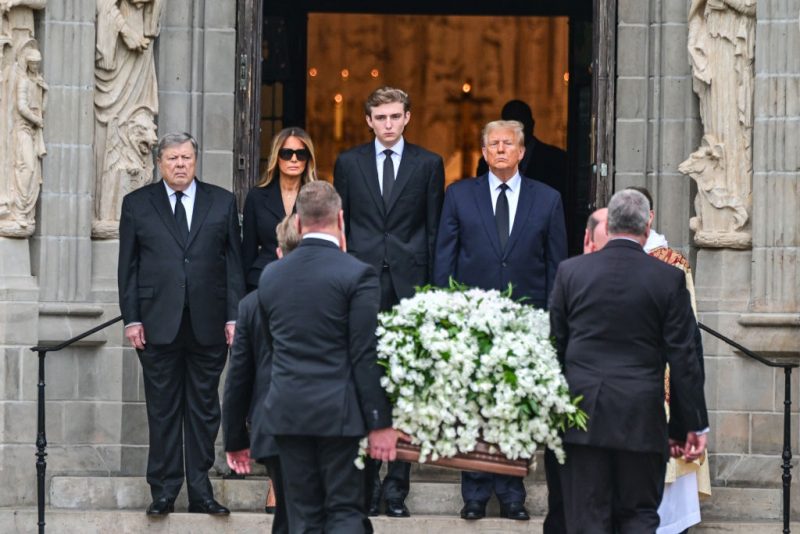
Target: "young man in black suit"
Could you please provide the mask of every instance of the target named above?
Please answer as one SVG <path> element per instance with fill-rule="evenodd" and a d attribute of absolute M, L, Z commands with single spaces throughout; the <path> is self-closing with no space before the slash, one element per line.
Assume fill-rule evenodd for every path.
<path fill-rule="evenodd" d="M 380 383 L 381 371 L 376 362 L 376 336 L 379 286 L 377 276 L 372 267 L 340 251 L 343 222 L 340 198 L 330 184 L 318 180 L 304 186 L 297 197 L 297 228 L 303 239 L 297 249 L 285 258 L 267 265 L 261 276 L 258 292 L 268 344 L 272 352 L 272 372 L 269 390 L 263 404 L 265 432 L 275 437 L 283 473 L 290 532 L 330 532 L 365 533 L 368 522 L 364 508 L 364 477 L 354 464 L 361 437 L 368 435 L 370 453 L 375 459 L 394 460 L 397 435 L 391 427 L 391 407 Z"/>
<path fill-rule="evenodd" d="M 523 125 L 517 121 L 492 121 L 485 126 L 482 137 L 482 151 L 489 167 L 485 175 L 452 184 L 447 190 L 437 242 L 434 270 L 434 283 L 445 288 L 450 277 L 469 286 L 491 289 L 504 290 L 513 285 L 512 297 L 540 308 L 546 308 L 558 265 L 567 255 L 566 233 L 561 198 L 557 191 L 544 184 L 520 175 L 519 166 L 525 155 Z M 462 497 L 465 503 L 460 517 L 475 521 L 484 517 L 486 504 L 494 492 L 501 503 L 501 516 L 516 520 L 529 520 L 529 515 L 524 505 L 526 493 L 522 478 L 478 472 L 462 472 Z M 551 507 L 545 525 L 545 533 L 560 532 L 553 524 L 561 514 L 551 506 L 561 501 L 558 496 L 556 460 L 551 451 L 545 451 L 545 463 Z"/>
<path fill-rule="evenodd" d="M 222 188 L 201 182 L 195 176 L 197 144 L 190 134 L 166 134 L 158 143 L 157 162 L 163 180 L 129 193 L 123 200 L 120 223 L 118 277 L 120 306 L 125 326 L 125 336 L 137 350 L 143 371 L 149 429 L 149 447 L 147 474 L 153 500 L 147 511 L 147 515 L 162 516 L 170 512 L 184 480 L 184 460 L 190 512 L 224 515 L 230 512 L 214 500 L 208 473 L 214 462 L 214 443 L 220 424 L 218 384 L 233 337 L 238 303 L 244 292 L 238 214 L 234 196 Z"/>
<path fill-rule="evenodd" d="M 700 457 L 705 449 L 708 424 L 701 369 L 695 353 L 695 323 L 683 272 L 645 253 L 643 247 L 650 229 L 648 200 L 638 191 L 624 190 L 614 195 L 609 203 L 607 225 L 609 241 L 602 250 L 567 260 L 558 269 L 550 307 L 552 335 L 572 394 L 584 396 L 581 406 L 588 414 L 588 430 L 569 429 L 564 436 L 566 464 L 560 468 L 568 532 L 613 532 L 630 533 L 655 532 L 660 522 L 657 511 L 662 495 L 668 454 L 681 455 L 690 462 Z M 668 426 L 664 406 L 664 363 L 671 365 L 671 419 Z"/>
<path fill-rule="evenodd" d="M 375 135 L 375 140 L 340 154 L 334 167 L 334 185 L 342 198 L 348 250 L 352 255 L 373 267 L 380 276 L 380 311 L 388 310 L 401 299 L 413 296 L 415 286 L 423 286 L 431 281 L 434 248 L 443 199 L 444 167 L 441 157 L 418 146 L 404 141 L 403 132 L 410 119 L 410 99 L 403 90 L 383 86 L 370 95 L 365 103 L 366 122 Z M 389 465 L 383 488 L 387 516 L 406 517 L 410 515 L 405 503 L 409 488 L 410 465 L 405 462 L 394 462 Z M 371 487 L 369 509 L 370 515 L 378 515 L 380 511 L 381 485 L 379 474 L 380 465 L 368 461 L 367 474 Z"/>

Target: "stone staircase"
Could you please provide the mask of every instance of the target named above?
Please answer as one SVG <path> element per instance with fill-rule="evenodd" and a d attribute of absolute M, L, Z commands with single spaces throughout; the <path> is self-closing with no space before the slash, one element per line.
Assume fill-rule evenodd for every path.
<path fill-rule="evenodd" d="M 176 512 L 163 519 L 151 519 L 145 516 L 144 510 L 150 501 L 149 489 L 143 477 L 92 477 L 54 476 L 50 482 L 46 520 L 48 533 L 115 534 L 147 532 L 176 534 L 235 533 L 269 532 L 273 516 L 263 513 L 266 479 L 260 476 L 237 479 L 212 478 L 216 498 L 234 511 L 229 517 L 218 518 L 186 513 L 186 497 L 183 491 L 176 503 Z M 516 522 L 498 518 L 497 502 L 490 502 L 487 519 L 469 523 L 458 518 L 461 503 L 458 472 L 435 467 L 414 465 L 412 476 L 412 490 L 407 503 L 413 515 L 410 519 L 374 518 L 373 523 L 377 534 L 405 534 L 540 533 L 546 508 L 546 487 L 536 470 L 525 480 L 528 491 L 527 507 L 534 517 L 531 522 Z M 778 488 L 721 488 L 714 488 L 712 499 L 703 504 L 703 524 L 693 529 L 691 533 L 727 533 L 744 534 L 781 532 L 781 494 Z M 36 508 L 0 509 L 0 533 L 32 533 L 37 531 Z M 800 534 L 800 523 L 792 523 L 792 530 Z"/>

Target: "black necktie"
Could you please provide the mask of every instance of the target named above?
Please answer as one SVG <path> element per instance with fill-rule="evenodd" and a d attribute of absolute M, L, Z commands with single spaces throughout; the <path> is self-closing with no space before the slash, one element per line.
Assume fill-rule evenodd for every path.
<path fill-rule="evenodd" d="M 510 187 L 504 183 L 499 186 L 500 192 L 496 202 L 495 213 L 496 224 L 501 250 L 504 250 L 509 236 L 509 222 L 510 220 L 508 198 L 507 200 L 506 192 Z"/>
<path fill-rule="evenodd" d="M 383 151 L 385 158 L 383 168 L 382 186 L 383 190 L 383 197 L 385 205 L 388 206 L 391 196 L 392 187 L 393 187 L 395 179 L 395 174 L 392 156 L 393 152 L 390 148 Z"/>
<path fill-rule="evenodd" d="M 180 191 L 175 191 L 175 208 L 174 213 L 179 233 L 184 242 L 187 240 L 189 231 L 186 212 L 182 203 L 182 198 L 185 194 Z"/>

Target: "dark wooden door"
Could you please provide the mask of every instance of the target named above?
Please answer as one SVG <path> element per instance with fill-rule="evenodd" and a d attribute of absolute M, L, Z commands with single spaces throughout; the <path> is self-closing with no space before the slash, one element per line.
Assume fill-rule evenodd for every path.
<path fill-rule="evenodd" d="M 234 149 L 234 192 L 237 196 L 239 208 L 243 208 L 246 193 L 257 182 L 259 166 L 260 127 L 261 85 L 262 50 L 262 0 L 238 0 L 237 11 L 237 73 L 235 103 Z"/>
<path fill-rule="evenodd" d="M 591 209 L 606 206 L 613 190 L 615 123 L 615 100 L 617 0 L 594 0 L 593 34 L 592 89 L 592 114 L 591 151 L 593 159 L 592 202 Z"/>

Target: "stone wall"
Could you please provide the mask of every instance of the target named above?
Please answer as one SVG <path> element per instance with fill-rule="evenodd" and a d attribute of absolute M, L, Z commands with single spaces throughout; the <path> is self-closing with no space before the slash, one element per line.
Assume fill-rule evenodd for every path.
<path fill-rule="evenodd" d="M 60 342 L 119 314 L 116 284 L 117 241 L 91 239 L 93 167 L 95 0 L 50 1 L 36 24 L 44 58 L 44 77 L 50 85 L 50 104 L 44 133 L 47 148 L 36 235 L 30 240 L 0 238 L 0 469 L 4 483 L 0 488 L 0 505 L 35 504 L 35 453 L 37 361 L 29 346 Z M 145 469 L 147 430 L 140 366 L 134 350 L 124 347 L 120 323 L 86 339 L 78 346 L 48 355 L 46 367 L 47 399 L 48 474 L 142 475 Z M 201 144 L 198 175 L 212 183 L 232 189 L 235 58 L 235 2 L 208 2 L 201 0 L 168 0 L 156 49 L 160 107 L 158 135 L 175 130 L 192 132 Z"/>
<path fill-rule="evenodd" d="M 691 180 L 678 171 L 678 166 L 698 143 L 701 134 L 696 99 L 692 93 L 691 74 L 686 51 L 688 2 L 684 0 L 620 0 L 618 6 L 615 168 L 615 191 L 633 185 L 646 187 L 653 193 L 656 216 L 654 227 L 666 236 L 671 246 L 688 255 Z"/>
<path fill-rule="evenodd" d="M 689 178 L 678 171 L 678 164 L 697 148 L 703 133 L 687 50 L 687 17 L 691 2 L 684 0 L 619 1 L 615 191 L 630 185 L 645 185 L 655 194 L 656 228 L 668 238 L 670 244 L 693 259 L 700 321 L 758 352 L 800 352 L 800 316 L 797 256 L 800 236 L 797 133 L 800 116 L 800 61 L 797 57 L 799 1 L 759 1 L 757 7 L 753 152 L 754 163 L 752 224 L 753 250 L 695 248 L 689 226 L 696 189 Z M 714 486 L 777 487 L 780 483 L 783 418 L 784 374 L 747 359 L 716 339 L 704 334 L 707 400 L 711 411 L 711 473 Z M 793 416 L 792 445 L 797 453 L 800 418 Z M 793 409 L 797 415 L 798 373 L 793 374 Z M 800 509 L 800 499 L 794 499 L 793 508 Z"/>

